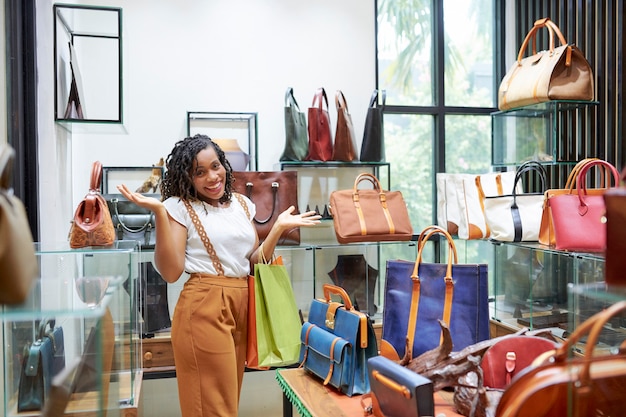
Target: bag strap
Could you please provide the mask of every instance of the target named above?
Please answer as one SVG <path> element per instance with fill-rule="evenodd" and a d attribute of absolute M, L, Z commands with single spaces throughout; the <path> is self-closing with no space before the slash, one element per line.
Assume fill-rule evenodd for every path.
<path fill-rule="evenodd" d="M 561 46 L 566 46 L 567 42 L 561 32 L 557 25 L 552 22 L 549 18 L 544 18 L 536 21 L 531 29 L 526 36 L 519 51 L 517 61 L 520 66 L 529 43 L 531 43 L 533 56 L 537 53 L 536 42 L 536 35 L 540 29 L 544 28 L 548 29 L 549 35 L 549 50 L 551 54 L 554 52 L 555 44 L 555 32 L 561 43 Z M 566 54 L 566 66 L 571 66 L 571 47 L 568 46 Z"/>
<path fill-rule="evenodd" d="M 214 267 L 216 269 L 217 275 L 224 276 L 224 272 L 223 267 L 207 234 L 196 212 L 191 205 L 188 200 L 183 200 L 186 208 L 191 218 L 193 223 L 196 228 L 205 247 L 208 253 Z"/>
<path fill-rule="evenodd" d="M 299 111 L 300 111 L 299 106 L 295 98 L 292 87 L 288 87 L 285 94 L 285 107 L 294 107 Z"/>
<path fill-rule="evenodd" d="M 433 225 L 424 229 L 421 233 L 418 239 L 418 253 L 411 278 L 413 284 L 407 332 L 408 344 L 407 348 L 410 360 L 412 357 L 412 352 L 415 335 L 419 304 L 421 282 L 418 274 L 419 270 L 419 265 L 422 259 L 422 252 L 426 244 L 430 237 L 436 234 L 443 234 L 447 239 L 449 249 L 445 280 L 446 288 L 445 293 L 443 315 L 443 321 L 449 326 L 450 324 L 451 312 L 454 289 L 454 283 L 452 277 L 452 264 L 458 262 L 458 257 L 456 247 L 452 238 L 449 233 L 439 226 Z M 440 339 L 440 345 L 443 340 L 443 333 Z"/>
<path fill-rule="evenodd" d="M 318 107 L 319 111 L 323 109 L 323 105 L 325 102 L 327 110 L 329 108 L 328 101 L 328 99 L 324 88 L 322 87 L 321 87 L 317 89 L 313 99 L 312 106 L 313 107 Z"/>
<path fill-rule="evenodd" d="M 587 193 L 586 182 L 586 174 L 589 169 L 594 166 L 601 166 L 611 173 L 616 187 L 619 185 L 620 180 L 620 176 L 616 168 L 611 164 L 603 160 L 598 159 L 589 162 L 582 167 L 577 177 L 577 192 L 580 204 L 579 209 L 579 214 L 584 215 L 588 209 L 584 197 Z M 610 187 L 610 180 L 607 179 L 606 187 Z"/>
<path fill-rule="evenodd" d="M 382 104 L 379 104 L 378 100 L 379 94 L 379 90 L 375 89 L 372 94 L 369 105 L 370 108 L 380 108 L 385 106 L 386 98 L 386 90 L 380 90 L 380 91 L 382 98 Z"/>
<path fill-rule="evenodd" d="M 347 102 L 343 93 L 341 90 L 337 90 L 335 96 L 335 102 L 337 111 L 339 111 L 344 108 L 346 112 L 349 112 Z"/>
<path fill-rule="evenodd" d="M 267 218 L 263 220 L 257 220 L 256 216 L 253 220 L 255 223 L 263 225 L 267 223 L 271 220 L 274 215 L 277 204 L 278 188 L 279 190 L 280 184 L 275 181 L 271 183 L 271 187 L 273 195 L 273 201 L 272 208 L 271 212 Z M 250 180 L 246 184 L 246 196 L 251 200 L 252 189 L 254 185 Z M 251 217 L 244 202 L 240 201 L 249 218 Z"/>
<path fill-rule="evenodd" d="M 513 206 L 517 207 L 516 201 L 517 191 L 517 185 L 520 180 L 525 173 L 532 172 L 536 172 L 541 180 L 542 186 L 541 191 L 543 194 L 546 190 L 546 180 L 547 174 L 545 169 L 542 164 L 536 161 L 527 161 L 518 168 L 516 173 L 512 192 L 513 198 Z"/>
<path fill-rule="evenodd" d="M 102 164 L 100 161 L 96 161 L 92 164 L 92 168 L 90 180 L 90 190 L 96 190 L 98 193 L 101 187 L 102 173 Z"/>

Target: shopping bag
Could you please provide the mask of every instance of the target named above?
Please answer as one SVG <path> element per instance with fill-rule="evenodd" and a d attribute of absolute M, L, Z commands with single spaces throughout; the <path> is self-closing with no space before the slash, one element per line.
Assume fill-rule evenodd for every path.
<path fill-rule="evenodd" d="M 528 161 L 520 166 L 517 170 L 513 188 L 504 195 L 496 196 L 487 196 L 484 200 L 484 211 L 486 223 L 490 231 L 490 238 L 497 241 L 518 242 L 538 241 L 541 218 L 543 209 L 544 193 L 546 189 L 546 172 L 542 165 L 535 161 Z M 541 181 L 541 192 L 519 193 L 517 185 L 521 183 L 523 175 L 534 171 Z"/>
<path fill-rule="evenodd" d="M 450 235 L 439 226 L 429 226 L 422 231 L 418 240 L 418 254 L 415 261 L 395 260 L 388 260 L 386 264 L 386 280 L 384 294 L 383 327 L 382 332 L 381 355 L 397 361 L 407 354 L 411 359 L 438 346 L 441 340 L 441 328 L 438 320 L 443 320 L 449 327 L 455 352 L 489 338 L 488 283 L 488 268 L 486 264 L 458 264 L 456 247 Z M 422 253 L 426 244 L 430 238 L 439 234 L 443 235 L 447 241 L 448 249 L 448 263 L 426 263 L 422 261 Z M 406 353 L 407 340 L 410 349 Z"/>
<path fill-rule="evenodd" d="M 328 161 L 332 159 L 333 149 L 333 142 L 331 130 L 330 119 L 328 109 L 328 99 L 324 88 L 321 87 L 317 89 L 313 99 L 312 105 L 308 110 L 308 134 L 309 138 L 308 147 L 308 152 L 305 158 L 308 161 Z"/>
<path fill-rule="evenodd" d="M 333 148 L 332 161 L 356 162 L 358 158 L 355 134 L 351 115 L 348 109 L 347 102 L 343 93 L 341 90 L 337 90 L 335 97 L 335 101 L 337 112 L 337 120 L 335 138 Z"/>
<path fill-rule="evenodd" d="M 277 260 L 270 264 L 255 264 L 254 269 L 253 286 L 254 293 L 250 293 L 248 297 L 254 297 L 254 328 L 250 322 L 248 337 L 254 336 L 249 333 L 256 331 L 256 341 L 257 357 L 256 364 L 253 356 L 254 352 L 250 352 L 248 367 L 274 367 L 291 365 L 298 362 L 300 354 L 300 331 L 302 326 L 289 275 L 281 260 Z"/>

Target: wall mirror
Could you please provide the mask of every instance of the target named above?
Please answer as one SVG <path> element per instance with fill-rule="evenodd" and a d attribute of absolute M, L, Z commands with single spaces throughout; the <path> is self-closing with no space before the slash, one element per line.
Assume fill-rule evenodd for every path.
<path fill-rule="evenodd" d="M 55 118 L 58 121 L 81 122 L 122 123 L 122 13 L 120 8 L 69 5 L 55 4 L 53 13 L 54 17 Z"/>

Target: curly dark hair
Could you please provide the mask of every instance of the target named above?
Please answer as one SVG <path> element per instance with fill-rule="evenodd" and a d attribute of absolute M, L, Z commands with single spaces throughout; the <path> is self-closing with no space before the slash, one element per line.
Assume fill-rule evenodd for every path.
<path fill-rule="evenodd" d="M 199 200 L 196 189 L 194 188 L 192 174 L 193 164 L 199 152 L 211 146 L 215 149 L 220 162 L 225 168 L 226 172 L 225 187 L 225 191 L 219 202 L 223 203 L 230 202 L 232 195 L 233 171 L 222 149 L 211 138 L 206 135 L 199 134 L 184 139 L 177 142 L 166 160 L 166 170 L 161 185 L 161 189 L 162 201 L 173 196 L 189 201 L 195 201 Z"/>

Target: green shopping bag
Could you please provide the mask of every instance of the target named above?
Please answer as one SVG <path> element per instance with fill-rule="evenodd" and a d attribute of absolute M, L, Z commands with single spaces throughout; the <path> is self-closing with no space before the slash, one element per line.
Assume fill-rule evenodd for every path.
<path fill-rule="evenodd" d="M 276 264 L 254 264 L 254 285 L 255 295 L 257 340 L 258 358 L 258 367 L 277 367 L 290 365 L 298 362 L 301 344 L 300 339 L 300 332 L 302 326 L 289 276 L 284 265 Z"/>

